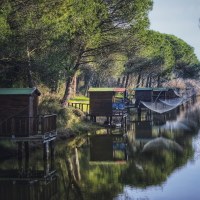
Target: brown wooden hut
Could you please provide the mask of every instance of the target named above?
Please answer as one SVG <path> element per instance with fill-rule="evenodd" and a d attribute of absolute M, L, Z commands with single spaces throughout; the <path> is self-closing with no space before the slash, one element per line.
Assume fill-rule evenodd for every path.
<path fill-rule="evenodd" d="M 56 131 L 56 115 L 38 115 L 38 98 L 40 94 L 39 90 L 36 88 L 0 88 L 0 138 L 5 137 L 27 137 L 33 135 L 42 134 Z"/>
<path fill-rule="evenodd" d="M 3 119 L 9 118 L 15 116 L 25 116 L 32 117 L 37 116 L 38 112 L 38 97 L 41 94 L 38 89 L 34 88 L 0 88 L 0 108 L 1 118 L 5 118 Z"/>
<path fill-rule="evenodd" d="M 179 88 L 168 88 L 168 91 L 166 93 L 166 97 L 164 98 L 168 99 L 179 98 L 179 96 L 177 96 L 177 93 L 176 95 L 175 90 L 179 91 Z"/>
<path fill-rule="evenodd" d="M 124 88 L 90 88 L 89 91 L 89 97 L 90 109 L 89 114 L 92 116 L 113 116 L 113 103 L 114 103 L 119 100 L 118 99 L 117 95 L 118 93 L 122 93 L 121 98 L 122 100 L 126 98 L 126 89 Z"/>
<path fill-rule="evenodd" d="M 135 93 L 135 107 L 144 107 L 143 104 L 140 103 L 140 101 L 150 102 L 152 101 L 153 89 L 151 88 L 136 88 L 134 89 Z"/>
<path fill-rule="evenodd" d="M 140 101 L 149 102 L 155 102 L 159 100 L 160 99 L 168 99 L 177 98 L 177 96 L 174 92 L 174 89 L 172 88 L 134 88 L 135 94 L 135 106 L 138 107 L 142 108 L 144 107 L 140 102 Z"/>
<path fill-rule="evenodd" d="M 152 97 L 153 101 L 153 102 L 158 101 L 160 99 L 166 99 L 166 95 L 168 91 L 168 88 L 153 88 L 153 99 Z"/>

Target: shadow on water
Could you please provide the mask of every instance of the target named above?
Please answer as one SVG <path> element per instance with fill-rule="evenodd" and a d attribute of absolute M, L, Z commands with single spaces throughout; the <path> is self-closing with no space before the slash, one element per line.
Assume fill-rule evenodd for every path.
<path fill-rule="evenodd" d="M 0 199 L 26 199 L 36 200 L 44 199 L 53 200 L 57 199 L 62 200 L 83 200 L 81 199 L 89 200 L 132 199 L 136 199 L 137 193 L 133 191 L 128 194 L 125 192 L 126 188 L 139 189 L 144 189 L 141 193 L 145 195 L 146 188 L 160 186 L 165 187 L 166 181 L 172 173 L 176 173 L 185 168 L 186 164 L 194 158 L 195 149 L 193 143 L 194 138 L 196 137 L 200 126 L 200 110 L 198 104 L 190 109 L 182 111 L 178 110 L 170 112 L 166 114 L 159 114 L 143 111 L 139 115 L 132 110 L 127 129 L 103 129 L 96 132 L 81 136 L 73 140 L 67 142 L 57 142 L 55 156 L 55 160 L 43 161 L 40 150 L 33 155 L 30 160 L 17 160 L 13 159 L 0 162 Z M 154 150 L 144 151 L 145 145 L 160 138 L 153 146 Z M 182 151 L 177 151 L 171 144 L 176 144 L 180 146 Z M 167 192 L 164 199 L 174 199 Z M 146 199 L 152 199 L 150 194 Z M 177 195 L 174 192 L 173 196 Z"/>

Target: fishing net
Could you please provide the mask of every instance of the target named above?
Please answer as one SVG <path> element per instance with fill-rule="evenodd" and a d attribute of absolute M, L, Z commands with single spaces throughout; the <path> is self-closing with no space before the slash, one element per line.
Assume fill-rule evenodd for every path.
<path fill-rule="evenodd" d="M 175 106 L 178 106 L 182 104 L 184 100 L 183 98 L 175 98 L 171 99 L 160 99 L 158 100 L 165 104 L 169 106 L 173 106 L 171 107 Z"/>
<path fill-rule="evenodd" d="M 195 92 L 194 88 L 190 88 L 192 89 L 187 90 L 184 92 L 178 94 L 176 90 L 175 94 L 177 93 L 178 98 L 166 99 L 159 99 L 159 94 L 155 102 L 150 102 L 140 101 L 144 106 L 153 111 L 161 114 L 172 110 L 191 99 L 192 96 L 196 94 L 196 90 Z"/>
<path fill-rule="evenodd" d="M 171 106 L 166 104 L 162 102 L 148 102 L 140 101 L 144 106 L 153 111 L 161 114 L 169 111 L 172 110 L 178 106 Z"/>

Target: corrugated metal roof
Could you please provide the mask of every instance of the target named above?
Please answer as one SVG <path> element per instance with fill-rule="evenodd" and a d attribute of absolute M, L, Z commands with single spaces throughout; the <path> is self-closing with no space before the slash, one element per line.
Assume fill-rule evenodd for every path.
<path fill-rule="evenodd" d="M 89 88 L 89 90 L 87 91 L 92 92 L 113 92 L 111 91 L 116 92 L 122 92 L 126 91 L 126 88 Z"/>
<path fill-rule="evenodd" d="M 0 88 L 0 95 L 31 95 L 35 92 L 39 95 L 41 94 L 37 88 Z"/>

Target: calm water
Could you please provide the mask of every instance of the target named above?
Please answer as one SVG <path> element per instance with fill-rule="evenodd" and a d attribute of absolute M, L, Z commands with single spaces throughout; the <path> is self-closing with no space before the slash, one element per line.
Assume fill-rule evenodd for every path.
<path fill-rule="evenodd" d="M 177 110 L 167 114 L 155 114 L 148 112 L 143 112 L 139 115 L 133 111 L 129 119 L 127 130 L 121 128 L 110 130 L 102 129 L 95 133 L 91 133 L 87 135 L 78 137 L 74 143 L 72 140 L 69 147 L 64 143 L 56 142 L 55 160 L 51 159 L 45 162 L 43 161 L 41 150 L 36 151 L 31 153 L 29 161 L 23 160 L 8 159 L 0 162 L 0 199 L 5 200 L 10 199 L 23 200 L 55 200 L 71 200 L 75 199 L 96 200 L 166 200 L 200 200 L 200 191 L 199 187 L 200 183 L 200 134 L 199 130 L 200 124 L 200 115 L 199 106 L 197 105 L 187 110 Z M 146 144 L 155 141 L 157 137 L 162 139 L 148 149 Z"/>

